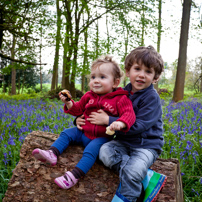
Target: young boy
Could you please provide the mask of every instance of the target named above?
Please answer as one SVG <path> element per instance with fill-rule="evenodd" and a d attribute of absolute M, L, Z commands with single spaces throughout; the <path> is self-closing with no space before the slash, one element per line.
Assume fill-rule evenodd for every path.
<path fill-rule="evenodd" d="M 121 185 L 119 193 L 132 202 L 135 202 L 141 193 L 142 187 L 142 180 L 146 177 L 148 169 L 154 162 L 160 154 L 164 143 L 163 136 L 163 129 L 162 114 L 161 101 L 152 83 L 158 82 L 157 81 L 164 68 L 164 64 L 160 54 L 151 46 L 146 47 L 139 47 L 135 49 L 126 57 L 125 64 L 126 76 L 130 79 L 130 83 L 125 88 L 130 94 L 129 98 L 131 99 L 136 116 L 136 120 L 134 124 L 126 134 L 119 131 L 116 132 L 116 137 L 111 141 L 103 145 L 100 150 L 99 157 L 102 162 L 107 166 L 119 172 L 120 181 Z M 109 117 L 109 124 L 116 120 L 114 117 Z"/>
<path fill-rule="evenodd" d="M 144 185 L 148 178 L 150 178 L 148 173 L 153 172 L 148 169 L 154 162 L 160 154 L 164 143 L 163 136 L 163 129 L 162 114 L 161 101 L 159 96 L 154 88 L 152 83 L 157 82 L 164 67 L 163 61 L 160 55 L 151 45 L 147 47 L 139 47 L 135 49 L 126 57 L 125 66 L 126 76 L 130 79 L 130 83 L 123 89 L 129 92 L 129 97 L 133 104 L 133 108 L 136 115 L 136 120 L 134 124 L 127 133 L 116 131 L 114 140 L 104 144 L 100 149 L 99 156 L 100 160 L 108 167 L 115 170 L 119 173 L 120 180 L 120 184 L 116 194 L 112 201 L 115 202 L 127 201 L 135 202 L 140 195 L 142 190 L 142 182 Z M 89 120 L 97 124 L 110 124 L 118 118 L 116 117 L 107 116 L 103 111 L 98 111 L 98 113 L 94 113 L 91 115 Z M 158 177 L 160 186 L 154 189 L 154 194 L 150 192 L 146 195 L 150 194 L 146 201 L 154 201 L 158 193 L 163 186 L 166 180 L 166 176 L 155 173 Z M 76 123 L 82 127 L 81 121 Z"/>

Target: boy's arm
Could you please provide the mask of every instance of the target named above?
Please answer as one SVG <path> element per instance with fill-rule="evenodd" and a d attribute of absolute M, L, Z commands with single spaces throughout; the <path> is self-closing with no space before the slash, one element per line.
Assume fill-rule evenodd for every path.
<path fill-rule="evenodd" d="M 157 122 L 159 118 L 162 114 L 162 110 L 161 105 L 160 98 L 156 96 L 148 96 L 144 103 L 143 101 L 142 103 L 138 109 L 135 114 L 136 116 L 136 120 L 134 124 L 131 127 L 129 131 L 130 132 L 133 134 L 137 134 L 141 133 L 150 128 Z M 111 125 L 111 124 L 119 119 L 119 117 L 115 117 L 109 116 L 109 125 Z"/>
<path fill-rule="evenodd" d="M 138 109 L 136 113 L 136 119 L 135 123 L 131 127 L 129 132 L 132 132 L 132 134 L 138 134 L 143 132 L 149 129 L 150 128 L 158 121 L 162 114 L 161 102 L 159 97 L 157 96 L 159 95 L 151 95 L 153 96 L 149 96 L 143 101 L 145 102 L 141 102 L 140 106 L 138 106 Z"/>

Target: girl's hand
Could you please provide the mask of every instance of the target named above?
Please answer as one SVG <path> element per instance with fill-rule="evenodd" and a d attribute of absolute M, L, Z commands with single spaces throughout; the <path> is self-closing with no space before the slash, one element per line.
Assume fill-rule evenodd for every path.
<path fill-rule="evenodd" d="M 82 125 L 85 125 L 85 122 L 84 115 L 79 116 L 81 117 L 77 117 L 76 121 L 76 125 L 79 130 L 83 130 Z"/>
<path fill-rule="evenodd" d="M 93 112 L 88 116 L 91 117 L 86 119 L 92 124 L 99 125 L 108 125 L 109 123 L 109 118 L 108 114 L 101 109 L 96 112 Z"/>
<path fill-rule="evenodd" d="M 113 131 L 117 131 L 122 129 L 126 127 L 126 124 L 124 122 L 118 121 L 116 121 L 112 123 L 109 127 L 110 130 Z"/>
<path fill-rule="evenodd" d="M 59 94 L 59 97 L 63 103 L 65 103 L 68 109 L 70 109 L 73 105 L 72 101 L 70 100 L 71 101 L 66 101 L 66 97 L 65 96 L 61 94 L 61 91 Z"/>

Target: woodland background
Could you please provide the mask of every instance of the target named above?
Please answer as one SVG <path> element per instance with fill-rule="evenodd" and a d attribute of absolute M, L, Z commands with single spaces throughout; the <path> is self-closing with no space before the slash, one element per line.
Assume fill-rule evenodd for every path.
<path fill-rule="evenodd" d="M 34 89 L 36 84 L 40 82 L 40 89 L 37 91 L 43 91 L 43 83 L 51 83 L 51 90 L 56 89 L 59 85 L 63 88 L 69 89 L 74 97 L 76 97 L 76 83 L 81 83 L 80 89 L 83 92 L 87 90 L 87 76 L 89 73 L 89 68 L 92 61 L 101 55 L 105 54 L 109 54 L 119 58 L 119 63 L 123 67 L 125 56 L 135 47 L 146 45 L 144 42 L 150 40 L 151 44 L 161 53 L 161 39 L 163 34 L 168 34 L 172 27 L 168 27 L 162 17 L 162 9 L 165 3 L 163 0 L 120 0 L 116 1 L 110 0 L 101 0 L 97 1 L 87 0 L 73 0 L 69 1 L 63 0 L 32 1 L 24 0 L 11 1 L 3 0 L 0 4 L 0 86 L 3 94 L 6 92 L 12 95 L 23 93 L 26 88 Z M 185 87 L 196 92 L 202 92 L 202 65 L 200 56 L 191 61 L 187 61 L 187 46 L 189 37 L 195 37 L 200 45 L 202 42 L 201 30 L 202 26 L 202 14 L 199 1 L 185 0 L 182 4 L 182 19 L 181 23 L 172 20 L 173 26 L 178 26 L 180 31 L 179 46 L 179 55 L 173 63 L 168 65 L 167 61 L 165 61 L 165 72 L 162 76 L 160 83 L 169 88 L 173 94 L 173 100 L 176 102 L 183 99 Z M 48 48 L 54 48 L 55 52 L 52 68 L 47 69 L 41 58 L 46 53 Z M 189 36 L 189 26 L 197 34 Z M 167 20 L 173 17 L 168 15 Z"/>
<path fill-rule="evenodd" d="M 58 134 L 68 127 L 73 127 L 73 117 L 63 113 L 63 103 L 54 98 L 58 98 L 58 92 L 65 88 L 69 90 L 75 99 L 79 99 L 88 89 L 88 76 L 91 62 L 101 55 L 109 54 L 118 59 L 119 64 L 123 68 L 125 56 L 133 49 L 139 46 L 152 45 L 161 53 L 164 35 L 174 35 L 172 40 L 168 42 L 172 44 L 174 40 L 179 40 L 179 54 L 171 63 L 165 60 L 165 70 L 159 82 L 155 87 L 160 94 L 163 109 L 164 135 L 165 144 L 160 159 L 177 158 L 180 162 L 181 173 L 183 182 L 184 197 L 186 202 L 195 202 L 202 201 L 202 118 L 202 57 L 200 47 L 202 43 L 202 10 L 200 0 L 183 0 L 179 9 L 181 17 L 180 22 L 172 17 L 170 12 L 166 13 L 165 5 L 169 2 L 173 4 L 179 0 L 71 0 L 1 0 L 0 5 L 0 202 L 3 199 L 13 170 L 19 161 L 19 155 L 21 147 L 26 136 L 33 131 L 39 130 Z M 197 56 L 190 60 L 187 54 L 188 42 L 194 38 L 197 42 L 194 52 Z M 44 61 L 44 56 L 49 54 L 53 62 L 50 68 Z M 180 34 L 173 31 L 174 26 Z M 122 84 L 122 86 L 128 82 L 127 78 Z M 172 53 L 168 51 L 167 55 L 171 57 Z M 162 18 L 164 13 L 167 19 Z M 50 50 L 55 50 L 53 55 Z"/>

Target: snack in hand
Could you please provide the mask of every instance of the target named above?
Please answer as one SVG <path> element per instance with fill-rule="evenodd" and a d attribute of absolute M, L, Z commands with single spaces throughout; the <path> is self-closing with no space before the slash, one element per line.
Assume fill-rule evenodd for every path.
<path fill-rule="evenodd" d="M 66 101 L 70 101 L 72 97 L 69 91 L 65 89 L 66 90 L 62 90 L 61 93 L 62 95 L 66 97 Z"/>
<path fill-rule="evenodd" d="M 109 125 L 107 128 L 106 126 L 106 134 L 111 135 L 112 135 L 116 132 L 114 130 L 110 130 L 110 129 Z"/>

